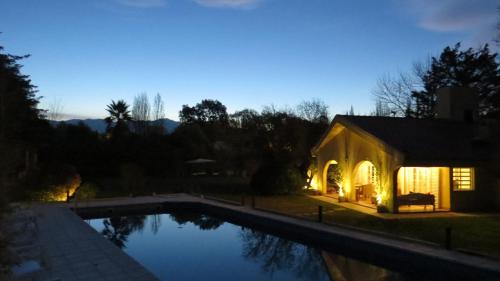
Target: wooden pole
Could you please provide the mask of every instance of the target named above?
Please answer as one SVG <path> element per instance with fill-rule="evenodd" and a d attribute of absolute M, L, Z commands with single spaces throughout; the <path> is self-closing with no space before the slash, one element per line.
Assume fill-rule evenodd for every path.
<path fill-rule="evenodd" d="M 450 227 L 446 227 L 445 230 L 445 248 L 449 250 L 451 250 L 451 242 L 452 228 Z"/>

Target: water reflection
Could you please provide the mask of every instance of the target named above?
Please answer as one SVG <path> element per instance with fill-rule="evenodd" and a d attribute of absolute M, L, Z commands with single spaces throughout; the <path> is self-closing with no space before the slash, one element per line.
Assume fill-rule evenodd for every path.
<path fill-rule="evenodd" d="M 214 230 L 220 227 L 224 222 L 223 220 L 217 219 L 213 217 L 198 213 L 190 212 L 178 212 L 176 213 L 171 213 L 170 216 L 172 219 L 180 225 L 183 225 L 190 222 L 197 226 L 202 230 Z"/>
<path fill-rule="evenodd" d="M 152 233 L 156 235 L 161 227 L 161 219 L 162 215 L 158 214 L 148 215 L 148 220 L 150 220 L 150 225 L 152 232 Z"/>
<path fill-rule="evenodd" d="M 147 217 L 150 224 L 151 232 L 156 235 L 161 227 L 161 215 L 155 214 L 156 215 L 143 216 L 145 215 L 137 216 L 116 216 L 102 220 L 104 228 L 101 232 L 101 234 L 120 248 L 125 248 L 128 237 L 135 231 L 142 231 L 145 226 L 145 221 Z M 187 223 L 192 223 L 202 230 L 215 230 L 225 222 L 223 221 L 203 214 L 188 212 L 183 213 L 174 213 L 170 214 L 170 218 L 180 225 L 183 225 Z"/>
<path fill-rule="evenodd" d="M 144 222 L 147 216 L 129 216 L 125 217 L 119 216 L 108 218 L 103 220 L 104 229 L 101 231 L 102 235 L 119 247 L 124 248 L 128 238 L 134 231 L 141 231 L 144 227 Z"/>
<path fill-rule="evenodd" d="M 353 259 L 323 251 L 322 256 L 326 265 L 332 280 L 345 281 L 355 281 L 359 280 L 368 281 L 397 281 L 408 280 L 400 274 L 374 265 L 369 264 Z"/>
<path fill-rule="evenodd" d="M 151 215 L 117 216 L 100 220 L 98 224 L 92 225 L 105 237 L 140 261 L 161 278 L 167 280 L 174 274 L 178 280 L 198 280 L 196 276 L 214 276 L 218 280 L 289 280 L 384 281 L 396 281 L 409 280 L 407 276 L 370 264 L 324 251 L 248 228 L 238 227 L 211 216 L 193 212 L 175 212 L 169 214 Z M 197 272 L 191 269 L 179 270 L 184 264 L 198 264 Z M 219 268 L 221 264 L 230 265 L 233 270 L 225 272 Z M 183 228 L 188 223 L 198 228 Z M 134 232 L 141 234 L 131 236 Z M 166 222 L 162 226 L 162 219 Z M 162 251 L 162 247 L 168 247 Z M 411 280 L 418 280 L 412 277 Z M 212 257 L 207 259 L 202 257 Z M 169 261 L 166 265 L 165 260 Z"/>
<path fill-rule="evenodd" d="M 299 279 L 306 280 L 325 280 L 325 266 L 323 262 L 319 251 L 313 248 L 271 235 L 249 229 L 242 229 L 240 234 L 243 242 L 243 256 L 247 259 L 251 260 L 260 264 L 263 271 L 268 273 L 272 276 L 275 271 L 292 271 Z"/>

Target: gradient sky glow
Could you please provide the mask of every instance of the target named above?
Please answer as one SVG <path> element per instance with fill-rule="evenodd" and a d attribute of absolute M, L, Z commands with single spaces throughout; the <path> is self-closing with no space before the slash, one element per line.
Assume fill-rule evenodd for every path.
<path fill-rule="evenodd" d="M 493 39 L 498 18 L 498 0 L 391 0 L 369 1 L 305 0 L 8 0 L 1 0 L 0 5 L 0 44 L 11 54 L 32 54 L 30 58 L 24 61 L 23 72 L 31 77 L 43 98 L 42 107 L 55 100 L 61 100 L 64 113 L 73 116 L 93 118 L 105 116 L 105 106 L 113 99 L 125 99 L 130 104 L 137 93 L 146 92 L 152 96 L 159 92 L 165 100 L 167 117 L 177 120 L 182 103 L 193 105 L 204 98 L 218 99 L 227 106 L 229 112 L 246 108 L 261 109 L 263 105 L 294 106 L 304 99 L 319 98 L 328 103 L 332 114 L 343 113 L 353 104 L 356 113 L 369 113 L 373 108 L 372 92 L 378 77 L 385 74 L 408 70 L 413 62 L 437 54 L 445 47 L 460 41 L 466 46 L 476 47 Z"/>

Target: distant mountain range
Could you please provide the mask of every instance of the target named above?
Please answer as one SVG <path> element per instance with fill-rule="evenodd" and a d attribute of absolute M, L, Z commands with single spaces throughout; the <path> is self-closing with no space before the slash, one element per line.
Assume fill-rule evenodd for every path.
<path fill-rule="evenodd" d="M 57 126 L 57 124 L 62 123 L 70 124 L 72 125 L 76 125 L 81 122 L 93 130 L 103 134 L 106 130 L 107 125 L 104 119 L 68 119 L 70 120 L 58 121 L 50 121 L 53 126 Z M 153 122 L 161 122 L 167 133 L 172 133 L 178 127 L 180 123 L 176 121 L 166 118 L 162 119 Z"/>

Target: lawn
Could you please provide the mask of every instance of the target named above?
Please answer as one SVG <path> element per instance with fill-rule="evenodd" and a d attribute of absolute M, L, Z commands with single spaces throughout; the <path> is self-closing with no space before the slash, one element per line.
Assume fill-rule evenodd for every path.
<path fill-rule="evenodd" d="M 288 196 L 277 196 L 255 197 L 255 204 L 257 208 L 313 220 L 317 219 L 318 206 L 322 205 L 324 210 L 323 219 L 324 223 L 332 223 L 350 226 L 372 231 L 381 232 L 399 237 L 404 237 L 422 240 L 442 245 L 444 244 L 445 227 L 452 227 L 452 248 L 459 249 L 500 258 L 500 214 L 481 215 L 466 217 L 440 218 L 423 218 L 383 219 L 368 215 L 309 197 L 300 195 L 290 195 Z M 235 195 L 216 195 L 220 198 L 241 202 L 241 196 Z M 251 198 L 246 196 L 245 201 L 247 205 L 251 204 Z"/>

